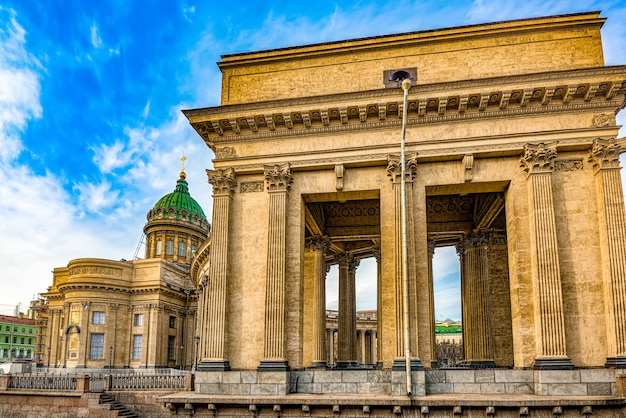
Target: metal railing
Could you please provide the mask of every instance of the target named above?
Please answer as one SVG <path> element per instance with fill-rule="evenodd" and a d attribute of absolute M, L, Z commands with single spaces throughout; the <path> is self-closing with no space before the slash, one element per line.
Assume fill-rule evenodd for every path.
<path fill-rule="evenodd" d="M 48 390 L 57 391 L 75 391 L 77 388 L 77 379 L 73 376 L 44 376 L 27 374 L 25 375 L 12 375 L 8 376 L 9 380 L 8 387 L 12 389 Z"/>

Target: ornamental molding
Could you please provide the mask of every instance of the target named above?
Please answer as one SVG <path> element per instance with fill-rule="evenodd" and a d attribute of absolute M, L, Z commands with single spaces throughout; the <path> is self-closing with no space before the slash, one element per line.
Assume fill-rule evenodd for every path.
<path fill-rule="evenodd" d="M 122 276 L 122 269 L 118 268 L 107 267 L 99 266 L 80 266 L 76 267 L 69 268 L 69 276 L 84 275 L 98 275 L 118 278 Z"/>
<path fill-rule="evenodd" d="M 419 90 L 421 94 L 440 97 L 444 91 L 474 89 L 481 91 L 492 88 L 493 85 L 524 84 L 556 81 L 560 88 L 569 87 L 569 83 L 564 83 L 564 80 L 573 79 L 606 77 L 610 80 L 597 83 L 599 89 L 593 93 L 597 95 L 606 94 L 607 98 L 611 98 L 618 94 L 626 80 L 614 79 L 616 77 L 623 77 L 626 66 L 606 66 L 601 68 L 568 70 L 546 73 L 491 77 L 474 80 L 466 80 L 420 85 Z M 302 97 L 241 104 L 235 104 L 194 109 L 183 110 L 184 115 L 193 123 L 195 119 L 200 119 L 227 113 L 235 113 L 248 112 L 256 110 L 265 110 L 272 107 L 281 107 L 317 105 L 325 103 L 357 101 L 384 98 L 390 98 L 400 103 L 398 96 L 402 96 L 398 89 L 391 89 L 385 88 L 383 89 L 346 93 L 331 94 L 323 96 L 309 97 Z M 574 93 L 579 86 L 588 87 L 592 83 L 574 84 Z M 558 98 L 560 92 L 556 92 L 551 98 Z M 501 96 L 506 97 L 505 92 Z M 514 96 L 513 101 L 518 98 Z"/>
<path fill-rule="evenodd" d="M 402 96 L 392 89 L 359 94 L 351 93 L 312 98 L 292 99 L 243 105 L 230 105 L 213 108 L 184 111 L 195 130 L 215 152 L 218 159 L 235 159 L 234 150 L 226 152 L 215 144 L 230 141 L 255 140 L 291 136 L 333 133 L 347 131 L 379 129 L 399 126 L 402 122 Z M 626 80 L 609 80 L 595 83 L 565 84 L 492 91 L 481 89 L 473 93 L 432 92 L 436 97 L 427 97 L 410 98 L 408 106 L 408 125 L 451 122 L 462 120 L 500 117 L 595 109 L 610 110 L 609 114 L 624 105 L 623 97 L 617 96 L 626 92 Z M 267 113 L 272 107 L 307 106 L 313 107 L 309 109 L 293 109 L 288 112 Z M 608 112 L 603 112 L 594 122 L 594 127 L 611 127 L 611 120 L 605 120 Z M 225 116 L 234 112 L 254 112 L 258 110 L 263 113 L 239 115 L 235 117 Z M 430 93 L 421 85 L 419 93 L 423 95 Z M 370 99 L 371 103 L 361 103 L 357 101 Z M 480 84 L 493 90 L 493 85 L 486 85 Z M 456 91 L 464 87 L 455 86 Z"/>
<path fill-rule="evenodd" d="M 239 192 L 242 193 L 250 193 L 261 192 L 264 190 L 264 186 L 263 181 L 249 181 L 247 182 L 240 182 Z"/>
<path fill-rule="evenodd" d="M 583 170 L 584 167 L 583 163 L 583 159 L 564 159 L 562 160 L 558 159 L 554 159 L 554 168 L 555 172 L 561 172 L 576 171 Z"/>
<path fill-rule="evenodd" d="M 276 191 L 282 191 L 287 192 L 293 182 L 291 164 L 289 163 L 280 163 L 282 164 L 264 165 L 263 167 L 265 180 L 267 185 L 267 190 L 271 192 Z"/>
<path fill-rule="evenodd" d="M 233 194 L 236 183 L 236 176 L 234 168 L 226 168 L 224 169 L 211 170 L 207 169 L 206 172 L 208 177 L 208 181 L 213 187 L 213 195 L 216 196 L 223 195 L 230 196 Z"/>
<path fill-rule="evenodd" d="M 558 141 L 548 143 L 528 144 L 524 145 L 524 152 L 520 159 L 520 166 L 525 173 L 530 174 L 550 173 L 554 171 L 554 161 L 557 155 L 556 147 Z"/>
<path fill-rule="evenodd" d="M 611 137 L 609 138 L 598 138 L 593 141 L 588 160 L 593 166 L 597 173 L 597 171 L 605 169 L 619 169 L 620 165 L 619 158 L 620 154 L 626 151 L 626 146 L 623 141 L 619 141 Z"/>

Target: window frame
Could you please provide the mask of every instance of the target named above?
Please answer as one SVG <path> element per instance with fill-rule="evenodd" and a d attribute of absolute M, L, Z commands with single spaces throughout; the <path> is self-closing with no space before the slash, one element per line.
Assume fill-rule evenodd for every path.
<path fill-rule="evenodd" d="M 90 333 L 89 356 L 90 359 L 99 360 L 104 360 L 104 347 L 105 333 Z"/>

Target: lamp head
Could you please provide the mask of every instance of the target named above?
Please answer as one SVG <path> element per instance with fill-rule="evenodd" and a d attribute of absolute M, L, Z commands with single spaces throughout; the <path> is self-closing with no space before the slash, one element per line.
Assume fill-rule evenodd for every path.
<path fill-rule="evenodd" d="M 405 78 L 402 82 L 401 86 L 403 90 L 407 91 L 408 90 L 410 89 L 411 85 L 411 81 L 409 78 Z"/>

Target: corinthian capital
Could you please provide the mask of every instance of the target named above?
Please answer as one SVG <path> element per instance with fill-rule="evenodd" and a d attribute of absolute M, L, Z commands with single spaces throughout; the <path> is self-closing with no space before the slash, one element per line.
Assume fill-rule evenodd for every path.
<path fill-rule="evenodd" d="M 390 177 L 393 183 L 397 183 L 401 181 L 401 156 L 397 154 L 389 154 L 387 157 L 388 161 L 387 172 Z M 405 181 L 412 181 L 415 177 L 417 169 L 417 159 L 418 153 L 411 153 L 405 155 L 406 160 L 405 173 Z"/>
<path fill-rule="evenodd" d="M 456 248 L 459 255 L 461 255 L 469 249 L 475 248 L 486 247 L 490 242 L 492 238 L 492 233 L 488 231 L 480 231 L 466 236 L 457 244 Z"/>
<path fill-rule="evenodd" d="M 558 142 L 557 141 L 549 143 L 529 144 L 524 145 L 524 153 L 520 160 L 520 166 L 523 170 L 525 172 L 529 174 L 544 173 L 551 173 L 554 169 L 554 160 L 557 155 L 556 146 Z"/>
<path fill-rule="evenodd" d="M 309 251 L 316 252 L 326 253 L 330 246 L 330 241 L 325 237 L 319 236 L 315 236 L 307 239 L 306 246 Z"/>
<path fill-rule="evenodd" d="M 596 138 L 593 143 L 588 160 L 588 162 L 592 163 L 595 169 L 598 170 L 610 168 L 620 168 L 619 158 L 620 154 L 626 150 L 626 146 L 622 142 L 618 142 L 613 138 Z"/>
<path fill-rule="evenodd" d="M 290 163 L 281 163 L 283 164 L 264 165 L 264 173 L 268 191 L 288 191 L 293 180 L 292 177 L 292 172 Z"/>
<path fill-rule="evenodd" d="M 232 195 L 233 192 L 236 185 L 236 179 L 235 170 L 232 168 L 225 168 L 227 169 L 209 170 L 207 168 L 206 172 L 208 177 L 208 181 L 213 187 L 213 196 L 224 195 Z"/>

